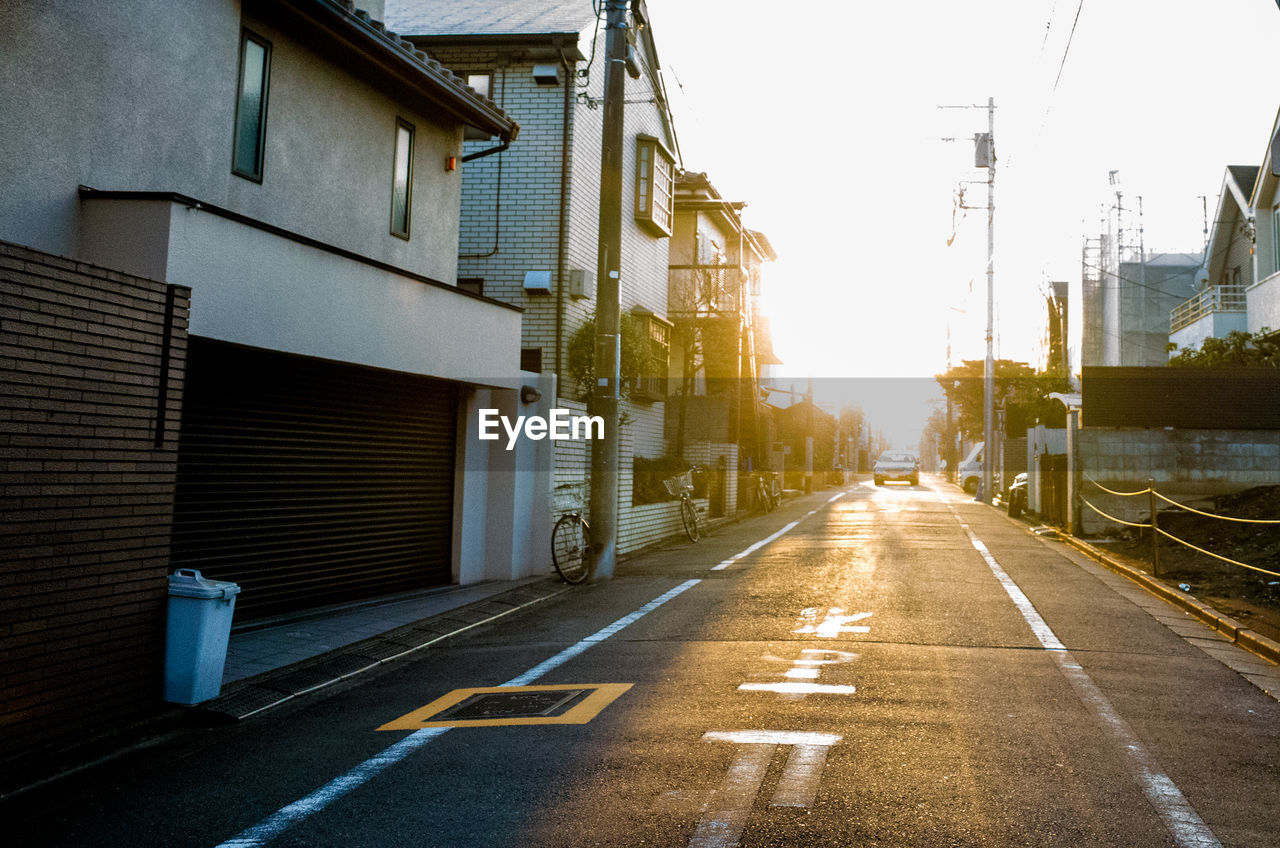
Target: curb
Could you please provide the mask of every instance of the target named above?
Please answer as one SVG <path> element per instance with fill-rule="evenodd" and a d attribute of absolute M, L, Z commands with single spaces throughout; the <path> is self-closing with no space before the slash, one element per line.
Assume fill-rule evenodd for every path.
<path fill-rule="evenodd" d="M 1100 563 L 1108 569 L 1137 583 L 1161 599 L 1187 612 L 1211 628 L 1229 637 L 1234 644 L 1268 661 L 1280 665 L 1280 643 L 1253 631 L 1233 619 L 1179 590 L 1148 574 L 1117 561 L 1079 538 L 1060 533 L 1059 537 L 1062 541 Z"/>

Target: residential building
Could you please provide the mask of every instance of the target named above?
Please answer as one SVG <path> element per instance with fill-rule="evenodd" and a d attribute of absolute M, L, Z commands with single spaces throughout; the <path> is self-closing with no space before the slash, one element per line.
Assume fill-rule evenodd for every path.
<path fill-rule="evenodd" d="M 1177 252 L 1167 253 L 1145 252 L 1135 245 L 1126 245 L 1113 233 L 1086 242 L 1082 292 L 1082 365 L 1134 366 L 1159 365 L 1167 362 L 1171 311 L 1196 292 L 1202 269 L 1202 254 Z"/>
<path fill-rule="evenodd" d="M 481 4 L 442 0 L 388 0 L 386 25 L 454 71 L 461 80 L 487 94 L 522 126 L 519 145 L 467 165 L 463 175 L 461 252 L 457 269 L 459 284 L 523 309 L 521 367 L 557 376 L 557 404 L 584 410 L 595 340 L 581 336 L 596 307 L 604 70 L 603 7 L 575 0 L 501 0 Z M 618 551 L 624 553 L 679 529 L 675 503 L 638 503 L 633 482 L 634 458 L 657 460 L 667 454 L 664 427 L 670 333 L 667 278 L 675 180 L 681 161 L 646 4 L 633 0 L 629 13 L 630 56 L 626 78 L 623 248 L 619 301 L 625 317 L 648 351 L 649 371 L 632 382 L 621 410 Z M 586 504 L 590 444 L 565 441 L 555 446 L 554 481 L 556 500 L 562 507 Z M 466 155 L 493 145 L 482 139 L 466 142 Z"/>
<path fill-rule="evenodd" d="M 769 411 L 761 399 L 760 360 L 775 362 L 771 354 L 759 358 L 756 347 L 762 265 L 777 258 L 765 235 L 744 227 L 741 211 L 745 204 L 724 199 L 703 173 L 682 172 L 677 176 L 668 296 L 669 318 L 673 321 L 670 374 L 671 388 L 666 413 L 667 438 L 673 453 L 712 469 L 710 505 L 712 515 L 732 514 L 739 505 L 739 470 L 759 469 L 767 464 L 770 426 Z"/>
<path fill-rule="evenodd" d="M 1280 114 L 1278 114 L 1269 145 L 1250 195 L 1249 204 L 1254 216 L 1254 251 L 1253 279 L 1246 289 L 1247 331 L 1251 333 L 1280 330 L 1280 178 L 1276 172 L 1280 165 L 1277 159 L 1277 144 L 1275 140 L 1280 132 Z"/>
<path fill-rule="evenodd" d="M 1226 169 L 1211 228 L 1202 271 L 1198 276 L 1198 287 L 1194 294 L 1171 311 L 1169 342 L 1179 350 L 1198 348 L 1205 338 L 1223 338 L 1231 332 L 1247 330 L 1247 292 L 1253 282 L 1253 216 L 1250 197 L 1260 169 L 1253 166 L 1230 166 Z"/>
<path fill-rule="evenodd" d="M 518 409 L 520 380 L 520 309 L 456 286 L 464 133 L 511 143 L 520 127 L 508 114 L 363 11 L 333 0 L 209 0 L 183 9 L 155 0 L 109 0 L 70 6 L 9 4 L 0 37 L 5 73 L 0 79 L 0 279 L 6 291 L 6 355 L 5 478 L 4 626 L 0 630 L 0 713 L 8 729 L 0 756 L 143 713 L 159 703 L 168 571 L 185 567 L 240 584 L 237 622 L 408 590 L 534 573 L 541 567 L 528 541 L 546 510 L 524 469 L 540 460 L 479 441 L 473 424 L 478 407 Z"/>

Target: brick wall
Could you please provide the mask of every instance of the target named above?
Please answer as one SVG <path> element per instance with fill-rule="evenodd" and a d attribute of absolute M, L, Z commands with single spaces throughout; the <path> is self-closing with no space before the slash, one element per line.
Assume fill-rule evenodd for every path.
<path fill-rule="evenodd" d="M 160 703 L 170 528 L 190 289 L 132 277 L 0 242 L 0 478 L 3 486 L 0 585 L 0 760 L 79 737 L 89 730 L 138 717 Z M 166 369 L 164 330 L 168 305 L 171 318 Z"/>

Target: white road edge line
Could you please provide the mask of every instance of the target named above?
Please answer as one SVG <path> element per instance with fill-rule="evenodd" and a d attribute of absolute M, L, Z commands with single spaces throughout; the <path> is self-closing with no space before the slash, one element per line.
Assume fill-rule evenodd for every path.
<path fill-rule="evenodd" d="M 1075 690 L 1082 703 L 1093 713 L 1114 744 L 1126 755 L 1126 763 L 1149 801 L 1164 822 L 1177 844 L 1183 848 L 1221 848 L 1221 844 L 1173 782 L 1162 770 L 1157 760 L 1144 748 L 1136 735 L 1035 609 L 1025 594 L 1009 576 L 945 498 L 944 503 L 960 523 L 961 527 L 1019 610 L 1037 638 Z"/>
<path fill-rule="evenodd" d="M 806 519 L 823 509 L 826 505 L 834 502 L 847 494 L 842 491 L 829 498 L 826 504 L 810 511 L 800 518 L 791 522 L 769 536 L 758 541 L 742 551 L 714 566 L 709 570 L 716 571 L 723 570 L 767 545 L 789 532 Z"/>

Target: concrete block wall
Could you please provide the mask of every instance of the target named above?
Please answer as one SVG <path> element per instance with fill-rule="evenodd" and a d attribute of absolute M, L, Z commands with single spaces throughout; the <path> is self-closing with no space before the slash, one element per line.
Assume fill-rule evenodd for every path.
<path fill-rule="evenodd" d="M 160 704 L 169 550 L 190 289 L 124 275 L 0 241 L 0 454 L 3 458 L 0 587 L 0 760 L 75 738 L 94 728 L 135 718 Z M 172 295 L 168 364 L 164 364 L 166 297 Z"/>
<path fill-rule="evenodd" d="M 1254 431 L 1226 430 L 1117 430 L 1084 428 L 1078 433 L 1082 468 L 1081 491 L 1085 499 L 1110 516 L 1137 523 L 1147 522 L 1150 510 L 1147 497 L 1118 497 L 1101 491 L 1099 485 L 1117 492 L 1136 492 L 1147 488 L 1147 479 L 1154 479 L 1156 491 L 1186 504 L 1258 486 L 1280 484 L 1280 430 Z M 1086 535 L 1120 528 L 1086 506 L 1081 514 Z"/>

